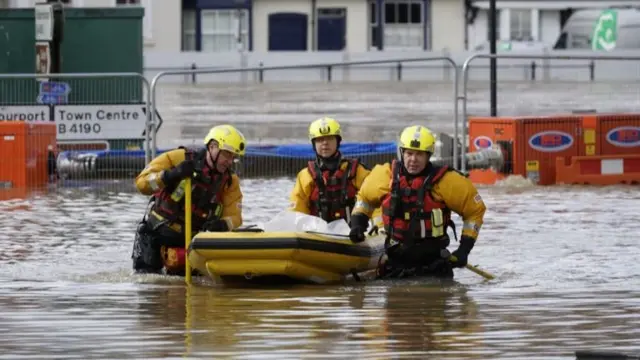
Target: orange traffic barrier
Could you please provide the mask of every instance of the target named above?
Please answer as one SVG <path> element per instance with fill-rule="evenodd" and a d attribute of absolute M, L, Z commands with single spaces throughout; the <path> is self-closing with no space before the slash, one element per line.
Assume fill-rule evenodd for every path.
<path fill-rule="evenodd" d="M 12 121 L 2 121 L 0 125 L 0 188 L 7 189 L 36 188 L 46 187 L 49 180 L 49 154 L 56 146 L 56 129 L 55 124 L 44 123 L 46 124 Z"/>
<path fill-rule="evenodd" d="M 584 183 L 583 179 L 586 175 L 590 184 L 600 184 L 604 185 L 623 182 L 640 182 L 640 175 L 634 171 L 635 158 L 626 155 L 640 155 L 640 114 L 583 114 L 573 115 L 534 117 L 474 117 L 469 119 L 469 151 L 475 151 L 498 144 L 505 155 L 505 167 L 499 172 L 492 170 L 471 170 L 469 175 L 471 180 L 476 183 L 491 184 L 510 175 L 520 175 L 539 185 L 555 184 L 561 179 L 565 183 Z M 623 164 L 621 173 L 616 172 L 620 167 L 620 160 Z M 599 173 L 588 169 L 599 169 Z M 602 181 L 596 181 L 599 176 Z M 614 158 L 607 158 L 610 154 Z"/>
<path fill-rule="evenodd" d="M 579 184 L 602 185 L 629 184 L 640 184 L 640 154 L 634 154 L 632 155 L 612 155 L 590 156 L 580 156 L 568 158 L 556 158 L 556 184 Z"/>
<path fill-rule="evenodd" d="M 492 170 L 470 170 L 470 179 L 475 182 L 490 184 L 509 175 L 521 175 L 540 185 L 546 185 L 555 183 L 555 159 L 559 156 L 575 156 L 580 155 L 579 141 L 581 137 L 580 130 L 582 118 L 579 116 L 563 116 L 559 117 L 504 117 L 500 118 L 484 117 L 478 117 L 470 118 L 469 123 L 470 151 L 475 151 L 496 144 L 500 146 L 506 155 L 505 168 L 499 175 Z"/>
<path fill-rule="evenodd" d="M 623 154 L 640 154 L 640 115 L 628 114 L 604 114 L 598 116 L 598 130 L 600 147 L 601 151 L 596 154 L 600 155 Z"/>

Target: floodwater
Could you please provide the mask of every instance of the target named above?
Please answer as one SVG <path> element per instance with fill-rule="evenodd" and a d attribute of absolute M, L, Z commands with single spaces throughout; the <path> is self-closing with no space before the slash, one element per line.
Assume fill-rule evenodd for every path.
<path fill-rule="evenodd" d="M 454 99 L 452 83 L 415 81 L 411 82 L 331 83 L 269 83 L 260 85 L 214 84 L 205 83 L 192 86 L 160 83 L 157 90 L 157 109 L 163 121 L 158 133 L 157 144 L 159 148 L 175 147 L 187 143 L 199 143 L 210 127 L 217 124 L 230 122 L 238 126 L 251 143 L 306 143 L 308 123 L 322 116 L 333 116 L 342 123 L 345 141 L 364 142 L 394 141 L 402 127 L 414 124 L 425 124 L 437 132 L 454 133 Z M 498 116 L 514 116 L 567 114 L 573 111 L 624 112 L 636 112 L 640 105 L 640 87 L 637 82 L 624 83 L 580 82 L 507 82 L 499 84 L 497 94 Z M 469 82 L 467 109 L 470 116 L 488 116 L 490 112 L 490 95 L 487 83 Z M 462 119 L 462 104 L 459 108 Z M 462 96 L 462 85 L 458 93 Z"/>
<path fill-rule="evenodd" d="M 466 269 L 457 269 L 455 283 L 440 283 L 423 280 L 353 283 L 331 286 L 301 286 L 270 288 L 227 288 L 207 283 L 187 288 L 179 278 L 131 274 L 130 260 L 133 232 L 144 211 L 147 199 L 135 193 L 130 181 L 99 187 L 63 187 L 25 199 L 0 202 L 0 359 L 251 358 L 298 358 L 572 359 L 576 350 L 593 349 L 640 353 L 640 266 L 637 261 L 640 192 L 637 186 L 585 187 L 536 187 L 521 179 L 511 178 L 499 185 L 479 187 L 488 209 L 480 238 L 470 262 L 496 275 L 496 280 L 486 281 Z M 389 84 L 385 87 L 317 84 L 275 87 L 179 88 L 172 94 L 169 87 L 162 87 L 160 111 L 165 121 L 158 140 L 161 147 L 200 139 L 208 125 L 225 120 L 241 125 L 247 136 L 257 142 L 303 142 L 308 121 L 328 113 L 344 121 L 350 141 L 389 141 L 404 124 L 430 119 L 436 131 L 451 131 L 450 87 Z M 637 109 L 640 97 L 631 85 L 554 85 L 546 92 L 526 84 L 501 85 L 501 112 L 513 114 L 528 112 L 541 113 L 590 108 L 609 111 Z M 245 224 L 261 223 L 286 207 L 293 179 L 243 179 Z M 487 92 L 479 89 L 470 95 L 470 112 L 485 115 L 488 111 Z M 567 93 L 580 88 L 585 99 Z"/>
<path fill-rule="evenodd" d="M 471 262 L 498 276 L 489 282 L 464 269 L 457 270 L 455 283 L 412 281 L 353 283 L 330 286 L 301 286 L 273 288 L 226 288 L 213 284 L 198 284 L 187 290 L 179 278 L 131 275 L 129 258 L 133 231 L 147 201 L 121 185 L 100 190 L 82 189 L 58 189 L 31 199 L 0 202 L 0 269 L 0 359 L 197 358 L 334 358 L 571 359 L 579 349 L 602 349 L 640 352 L 640 267 L 637 263 L 637 215 L 640 211 L 640 194 L 635 187 L 556 187 L 538 188 L 514 177 L 500 185 L 480 188 L 489 209 L 479 242 L 472 254 Z M 285 207 L 292 179 L 244 180 L 246 224 L 260 223 Z"/>

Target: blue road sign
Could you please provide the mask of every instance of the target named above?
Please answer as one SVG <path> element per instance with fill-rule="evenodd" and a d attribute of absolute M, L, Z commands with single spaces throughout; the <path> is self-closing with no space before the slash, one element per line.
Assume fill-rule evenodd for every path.
<path fill-rule="evenodd" d="M 41 94 L 40 94 L 37 99 L 37 103 L 42 104 L 50 105 L 67 104 L 68 102 L 68 96 L 66 95 Z"/>
<path fill-rule="evenodd" d="M 69 84 L 64 82 L 40 82 L 40 93 L 43 94 L 43 93 L 61 95 L 66 95 L 71 91 Z"/>
<path fill-rule="evenodd" d="M 41 104 L 55 105 L 58 104 L 64 104 L 68 103 L 68 94 L 70 93 L 71 89 L 68 83 L 62 82 L 41 82 L 40 84 L 38 97 L 37 98 L 37 102 Z"/>

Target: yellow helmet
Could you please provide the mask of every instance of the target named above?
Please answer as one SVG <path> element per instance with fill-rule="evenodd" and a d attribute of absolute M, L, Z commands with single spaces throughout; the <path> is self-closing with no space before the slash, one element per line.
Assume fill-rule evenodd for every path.
<path fill-rule="evenodd" d="M 309 139 L 312 141 L 317 138 L 325 136 L 337 136 L 341 141 L 341 130 L 340 125 L 335 119 L 327 117 L 323 117 L 314 121 L 310 124 L 309 131 Z"/>
<path fill-rule="evenodd" d="M 210 141 L 214 140 L 217 142 L 220 149 L 228 151 L 239 156 L 244 156 L 246 149 L 246 140 L 243 134 L 233 126 L 229 125 L 221 125 L 211 128 L 204 140 L 204 144 L 208 145 Z"/>
<path fill-rule="evenodd" d="M 433 153 L 435 149 L 435 144 L 436 140 L 434 135 L 427 127 L 416 125 L 405 128 L 400 135 L 398 143 L 398 149 L 400 155 L 400 149 L 406 149 L 430 152 L 428 153 Z"/>

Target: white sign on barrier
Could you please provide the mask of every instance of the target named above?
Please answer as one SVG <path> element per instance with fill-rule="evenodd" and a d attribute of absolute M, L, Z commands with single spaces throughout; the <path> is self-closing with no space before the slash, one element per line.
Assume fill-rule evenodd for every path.
<path fill-rule="evenodd" d="M 57 139 L 62 140 L 136 139 L 141 137 L 145 129 L 146 119 L 146 106 L 142 104 L 135 105 L 124 104 L 120 105 L 57 105 L 54 109 L 54 119 L 57 125 Z"/>
<path fill-rule="evenodd" d="M 0 121 L 23 121 L 46 122 L 50 121 L 49 108 L 48 106 L 0 106 Z"/>
<path fill-rule="evenodd" d="M 55 122 L 57 129 L 57 139 L 61 141 L 76 140 L 107 140 L 130 139 L 139 139 L 144 138 L 147 106 L 143 104 L 119 104 L 117 105 L 61 105 L 53 106 L 54 119 L 50 119 L 50 107 L 41 105 L 31 106 L 0 106 L 0 121 Z M 162 120 L 157 112 L 158 128 L 162 125 Z"/>

